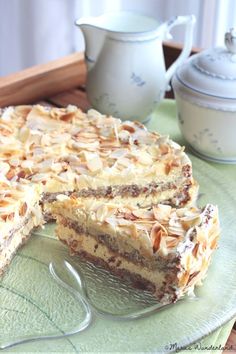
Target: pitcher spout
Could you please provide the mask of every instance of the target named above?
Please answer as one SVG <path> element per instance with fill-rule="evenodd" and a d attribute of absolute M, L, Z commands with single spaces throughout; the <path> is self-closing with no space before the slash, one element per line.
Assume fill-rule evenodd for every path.
<path fill-rule="evenodd" d="M 97 25 L 93 23 L 94 18 L 81 18 L 75 22 L 75 25 L 79 27 L 81 30 L 83 34 L 85 42 L 85 58 L 88 69 L 89 70 L 91 70 L 97 61 L 98 58 L 104 43 L 105 35 L 106 31 L 102 28 L 98 27 Z"/>

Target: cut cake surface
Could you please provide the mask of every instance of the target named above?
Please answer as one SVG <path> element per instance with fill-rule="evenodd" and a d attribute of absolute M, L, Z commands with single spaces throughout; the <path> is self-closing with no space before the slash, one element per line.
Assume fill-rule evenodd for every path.
<path fill-rule="evenodd" d="M 18 247 L 27 240 L 33 228 L 42 224 L 43 220 L 42 211 L 39 205 L 39 200 L 40 194 L 39 187 L 28 184 L 10 183 L 7 180 L 0 183 L 0 275 L 1 275 L 11 260 Z"/>
<path fill-rule="evenodd" d="M 136 286 L 152 291 L 160 302 L 174 302 L 186 293 L 191 293 L 195 285 L 200 283 L 205 276 L 208 268 L 213 250 L 216 248 L 219 235 L 219 224 L 217 207 L 209 204 L 201 210 L 195 207 L 177 209 L 167 205 L 160 204 L 147 209 L 109 203 L 102 203 L 94 199 L 79 199 L 73 194 L 70 198 L 61 194 L 53 204 L 53 211 L 57 218 L 56 234 L 62 242 L 68 245 L 72 254 L 77 254 L 96 264 L 101 265 L 116 274 L 131 281 Z"/>

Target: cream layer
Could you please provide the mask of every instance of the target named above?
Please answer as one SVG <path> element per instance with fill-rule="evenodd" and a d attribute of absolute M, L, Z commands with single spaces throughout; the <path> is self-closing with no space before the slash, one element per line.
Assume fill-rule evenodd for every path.
<path fill-rule="evenodd" d="M 79 234 L 73 229 L 58 223 L 56 230 L 57 237 L 62 241 L 66 242 L 69 246 L 72 252 L 78 253 L 84 251 L 89 254 L 93 256 L 101 259 L 109 265 L 109 261 L 111 257 L 115 257 L 115 262 L 112 263 L 112 266 L 117 268 L 121 270 L 123 269 L 135 274 L 140 275 L 144 279 L 152 283 L 160 288 L 165 280 L 166 273 L 160 271 L 150 272 L 150 269 L 146 268 L 143 266 L 129 261 L 120 255 L 116 254 L 108 249 L 104 244 L 99 243 L 92 237 L 87 234 Z"/>
<path fill-rule="evenodd" d="M 158 184 L 165 183 L 174 183 L 177 187 L 184 186 L 189 182 L 193 182 L 192 177 L 185 177 L 182 168 L 175 168 L 172 173 L 166 174 L 162 169 L 159 171 L 160 167 L 156 164 L 152 167 L 146 168 L 136 167 L 134 165 L 134 171 L 115 171 L 103 172 L 94 176 L 91 176 L 86 174 L 80 175 L 74 171 L 71 171 L 69 176 L 63 178 L 55 174 L 48 174 L 44 188 L 44 193 L 52 193 L 64 190 L 67 191 L 86 189 L 90 188 L 95 189 L 102 187 L 121 185 L 128 185 L 132 183 L 144 188 L 148 184 L 154 182 Z M 32 181 L 34 181 L 34 177 L 32 177 Z M 160 163 L 161 167 L 162 163 Z"/>

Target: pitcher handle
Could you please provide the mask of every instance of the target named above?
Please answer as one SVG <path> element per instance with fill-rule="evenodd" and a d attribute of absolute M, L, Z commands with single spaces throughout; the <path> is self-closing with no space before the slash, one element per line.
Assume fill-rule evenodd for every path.
<path fill-rule="evenodd" d="M 189 55 L 191 51 L 192 47 L 193 37 L 193 33 L 194 25 L 196 21 L 196 19 L 194 15 L 189 15 L 191 16 L 177 16 L 171 19 L 165 23 L 165 28 L 166 34 L 174 27 L 180 25 L 185 25 L 186 27 L 185 33 L 184 44 L 183 48 L 180 54 L 173 64 L 171 65 L 167 71 L 165 76 L 166 78 L 166 88 L 169 83 L 172 77 L 176 70 L 184 61 Z"/>

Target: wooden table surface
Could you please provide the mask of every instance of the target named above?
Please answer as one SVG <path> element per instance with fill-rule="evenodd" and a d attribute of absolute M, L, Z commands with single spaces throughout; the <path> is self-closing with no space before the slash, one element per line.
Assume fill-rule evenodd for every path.
<path fill-rule="evenodd" d="M 49 63 L 36 66 L 8 76 L 0 78 L 0 107 L 19 104 L 38 103 L 46 105 L 52 105 L 60 107 L 65 107 L 69 104 L 77 105 L 86 112 L 90 106 L 86 94 L 85 86 L 86 76 L 86 71 L 83 53 L 76 53 Z M 164 44 L 164 51 L 167 67 L 176 59 L 180 52 L 181 46 L 174 44 Z M 227 341 L 227 347 L 233 346 L 236 354 L 236 324 Z M 173 97 L 173 92 L 170 92 L 167 97 Z M 192 52 L 193 54 L 200 50 L 195 48 Z"/>

